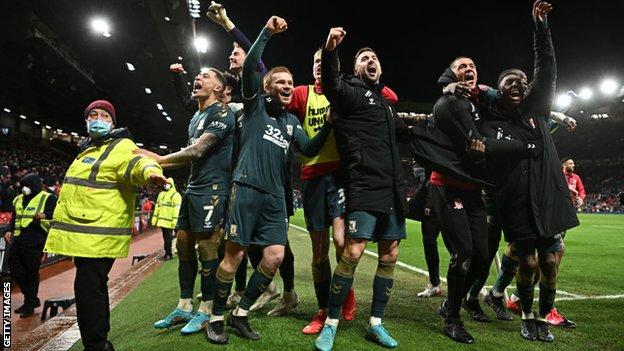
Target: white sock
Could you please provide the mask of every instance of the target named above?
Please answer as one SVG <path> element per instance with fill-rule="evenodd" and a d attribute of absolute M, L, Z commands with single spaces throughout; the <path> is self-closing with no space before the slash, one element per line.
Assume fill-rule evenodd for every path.
<path fill-rule="evenodd" d="M 187 312 L 192 312 L 193 310 L 192 298 L 187 298 L 189 299 L 179 299 L 179 302 L 177 308 L 182 311 Z"/>
<path fill-rule="evenodd" d="M 198 306 L 198 311 L 206 314 L 210 315 L 212 310 L 212 300 L 208 300 L 210 301 L 201 301 L 199 308 Z"/>
<path fill-rule="evenodd" d="M 373 327 L 377 325 L 380 325 L 382 323 L 382 319 L 380 318 L 375 317 L 371 316 L 369 320 L 369 324 L 372 328 Z"/>
<path fill-rule="evenodd" d="M 524 312 L 522 312 L 522 317 L 523 321 L 525 319 L 535 319 L 534 313 L 532 312 L 531 312 L 527 314 Z"/>
<path fill-rule="evenodd" d="M 210 318 L 210 323 L 218 321 L 224 321 L 224 317 L 223 315 L 219 316 L 213 315 Z"/>
<path fill-rule="evenodd" d="M 326 317 L 325 323 L 326 325 L 330 325 L 337 328 L 339 323 L 339 319 L 333 319 L 328 317 L 327 319 Z"/>
<path fill-rule="evenodd" d="M 514 294 L 513 293 L 510 297 L 511 301 L 516 302 L 517 302 L 521 299 L 519 297 Z"/>
<path fill-rule="evenodd" d="M 491 291 L 493 296 L 498 298 L 503 296 L 504 294 L 503 292 L 499 292 L 493 289 Z"/>
<path fill-rule="evenodd" d="M 469 301 L 473 301 L 478 299 L 478 296 L 474 297 L 476 296 L 472 296 L 469 292 L 466 297 L 467 300 Z"/>
<path fill-rule="evenodd" d="M 249 311 L 241 308 L 242 307 L 237 306 L 232 313 L 235 316 L 239 317 L 243 317 L 247 316 Z"/>

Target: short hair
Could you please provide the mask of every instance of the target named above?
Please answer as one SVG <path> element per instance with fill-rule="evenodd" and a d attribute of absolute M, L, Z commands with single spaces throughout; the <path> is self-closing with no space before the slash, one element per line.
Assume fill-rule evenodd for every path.
<path fill-rule="evenodd" d="M 376 54 L 374 50 L 370 47 L 361 47 L 356 53 L 354 57 L 354 66 L 356 65 L 357 61 L 357 59 L 363 52 L 370 51 Z"/>
<path fill-rule="evenodd" d="M 222 86 L 224 90 L 227 84 L 227 81 L 225 76 L 222 72 L 215 68 L 211 67 L 207 69 L 212 72 L 214 73 L 216 77 L 222 85 Z"/>
<path fill-rule="evenodd" d="M 236 91 L 238 88 L 238 81 L 237 76 L 232 73 L 229 71 L 225 71 L 224 70 L 223 75 L 225 78 L 226 82 L 226 86 L 228 86 L 232 87 L 232 90 Z"/>
<path fill-rule="evenodd" d="M 509 68 L 511 69 L 507 69 L 500 73 L 499 78 L 498 76 L 497 86 L 500 86 L 501 82 L 505 79 L 504 78 L 510 75 L 515 75 L 525 79 L 527 79 L 527 76 L 525 72 L 518 68 Z"/>
<path fill-rule="evenodd" d="M 292 78 L 292 74 L 287 67 L 283 66 L 277 66 L 275 67 L 274 67 L 266 73 L 263 79 L 263 85 L 268 85 L 270 86 L 272 82 L 272 76 L 277 73 L 288 73 Z"/>
<path fill-rule="evenodd" d="M 453 69 L 453 67 L 456 63 L 458 60 L 463 59 L 469 59 L 473 61 L 474 63 L 474 61 L 471 57 L 463 56 L 458 56 L 450 63 L 449 68 L 452 69 Z"/>

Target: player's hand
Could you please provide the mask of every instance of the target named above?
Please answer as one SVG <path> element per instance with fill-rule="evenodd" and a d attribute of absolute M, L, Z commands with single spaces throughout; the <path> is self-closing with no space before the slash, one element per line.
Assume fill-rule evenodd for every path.
<path fill-rule="evenodd" d="M 484 153 L 485 151 L 485 144 L 480 140 L 476 139 L 472 139 L 469 149 L 470 150 L 475 152 Z"/>
<path fill-rule="evenodd" d="M 578 196 L 578 191 L 575 189 L 569 188 L 571 189 L 569 189 L 573 196 L 576 196 L 574 197 Z"/>
<path fill-rule="evenodd" d="M 400 118 L 407 121 L 412 122 L 418 123 L 426 121 L 428 116 L 426 114 L 411 112 L 398 112 L 397 115 Z"/>
<path fill-rule="evenodd" d="M 577 207 L 581 207 L 584 203 L 584 201 L 581 197 L 577 197 Z"/>
<path fill-rule="evenodd" d="M 158 164 L 162 164 L 164 161 L 164 157 L 148 150 L 140 148 L 138 148 L 132 152 L 136 155 L 141 155 L 149 157 L 155 160 Z"/>
<path fill-rule="evenodd" d="M 335 123 L 334 122 L 333 115 L 331 111 L 331 108 L 329 107 L 326 112 L 324 116 L 325 116 L 325 122 L 331 124 Z"/>
<path fill-rule="evenodd" d="M 333 51 L 342 41 L 346 35 L 346 31 L 341 27 L 333 27 L 335 28 L 331 28 L 325 45 L 325 49 L 328 51 Z"/>
<path fill-rule="evenodd" d="M 164 187 L 167 184 L 169 184 L 167 178 L 163 176 L 165 175 L 154 173 L 153 173 L 148 176 L 148 181 L 152 184 L 160 187 Z"/>
<path fill-rule="evenodd" d="M 468 155 L 470 159 L 476 162 L 480 162 L 484 159 L 485 153 L 485 144 L 481 141 L 482 140 L 472 139 L 467 149 Z"/>
<path fill-rule="evenodd" d="M 448 85 L 443 88 L 443 94 L 448 95 L 455 95 L 459 97 L 470 98 L 472 94 L 469 84 L 465 82 L 461 81 L 459 82 L 449 83 Z"/>
<path fill-rule="evenodd" d="M 229 18 L 226 11 L 225 7 L 222 5 L 213 1 L 212 1 L 210 6 L 206 14 L 211 20 L 220 25 L 227 31 L 231 31 L 235 26 L 233 22 Z"/>
<path fill-rule="evenodd" d="M 38 220 L 45 219 L 46 217 L 45 213 L 41 212 L 40 213 L 36 213 L 34 217 L 34 219 Z"/>
<path fill-rule="evenodd" d="M 550 3 L 542 1 L 543 0 L 536 0 L 533 5 L 532 15 L 535 22 L 544 22 L 547 18 L 548 13 L 550 13 L 553 7 Z"/>
<path fill-rule="evenodd" d="M 10 244 L 12 243 L 13 232 L 9 231 L 5 233 L 3 237 L 6 242 Z"/>
<path fill-rule="evenodd" d="M 563 121 L 564 124 L 570 132 L 575 131 L 577 124 L 576 120 L 568 116 L 567 115 Z"/>
<path fill-rule="evenodd" d="M 185 72 L 185 70 L 182 64 L 178 63 L 177 63 L 170 65 L 170 71 L 175 73 L 179 73 L 181 74 Z"/>
<path fill-rule="evenodd" d="M 276 34 L 281 33 L 287 30 L 288 26 L 286 20 L 280 17 L 276 16 L 272 16 L 268 21 L 266 25 L 266 26 L 272 34 Z"/>

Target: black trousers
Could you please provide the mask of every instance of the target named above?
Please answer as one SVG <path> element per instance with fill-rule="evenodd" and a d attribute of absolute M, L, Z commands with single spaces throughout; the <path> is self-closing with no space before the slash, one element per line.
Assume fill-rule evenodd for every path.
<path fill-rule="evenodd" d="M 474 296 L 476 296 L 480 290 L 484 287 L 486 282 L 489 275 L 491 265 L 495 257 L 498 250 L 500 241 L 502 237 L 502 228 L 497 223 L 493 223 L 488 225 L 488 256 L 482 271 L 477 277 L 470 289 L 471 293 L 474 293 Z"/>
<path fill-rule="evenodd" d="M 38 294 L 40 278 L 39 273 L 40 266 L 43 253 L 43 245 L 27 246 L 20 245 L 19 243 L 15 243 L 10 247 L 9 256 L 9 264 L 12 278 L 20 289 L 24 296 L 24 304 L 33 307 L 39 303 Z"/>
<path fill-rule="evenodd" d="M 114 258 L 89 258 L 75 257 L 74 261 L 76 268 L 76 275 L 74 285 L 78 323 L 83 345 L 86 351 L 92 351 L 101 350 L 107 342 L 108 334 L 110 330 L 110 314 L 108 288 L 107 284 L 108 280 L 108 275 L 114 263 Z"/>
<path fill-rule="evenodd" d="M 437 240 L 441 230 L 441 225 L 439 219 L 432 213 L 424 215 L 421 222 L 421 229 L 425 258 L 429 274 L 429 282 L 434 286 L 440 286 L 439 263 L 439 256 Z"/>
<path fill-rule="evenodd" d="M 488 235 L 486 219 L 486 213 L 480 189 L 468 191 L 451 187 L 432 185 L 431 194 L 433 208 L 441 223 L 445 244 L 451 256 L 447 275 L 448 285 L 448 296 L 447 300 L 448 318 L 453 319 L 459 318 L 462 300 L 476 279 L 482 272 L 488 258 Z"/>
<path fill-rule="evenodd" d="M 171 256 L 172 256 L 172 246 L 173 234 L 173 230 L 168 228 L 163 228 L 161 227 L 164 243 L 164 251 L 166 255 Z"/>

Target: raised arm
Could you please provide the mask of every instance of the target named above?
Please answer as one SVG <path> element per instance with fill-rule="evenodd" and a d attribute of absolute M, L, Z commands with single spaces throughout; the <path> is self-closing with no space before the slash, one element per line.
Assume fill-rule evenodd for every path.
<path fill-rule="evenodd" d="M 191 97 L 191 93 L 188 87 L 183 80 L 181 76 L 184 72 L 184 68 L 182 64 L 178 63 L 170 65 L 170 71 L 172 75 L 172 83 L 173 83 L 179 100 L 181 104 L 187 112 L 192 113 L 197 110 L 197 102 Z"/>
<path fill-rule="evenodd" d="M 347 102 L 348 92 L 349 87 L 340 78 L 340 65 L 337 50 L 337 46 L 342 42 L 347 32 L 341 27 L 336 27 L 330 29 L 324 49 L 322 52 L 321 65 L 321 80 L 324 94 L 337 111 L 343 112 Z"/>
<path fill-rule="evenodd" d="M 546 119 L 550 117 L 550 110 L 555 93 L 556 85 L 556 63 L 553 44 L 550 31 L 548 26 L 547 15 L 552 9 L 552 4 L 538 0 L 533 4 L 533 17 L 535 26 L 534 31 L 534 52 L 535 56 L 533 81 L 526 97 L 527 103 L 526 108 L 530 111 L 536 112 Z"/>
<path fill-rule="evenodd" d="M 208 11 L 206 14 L 211 20 L 220 25 L 230 34 L 232 38 L 245 52 L 249 52 L 252 44 L 249 39 L 245 36 L 243 32 L 238 29 L 228 16 L 225 7 L 221 4 L 212 1 Z M 267 73 L 268 70 L 261 59 L 255 70 L 263 75 Z"/>
<path fill-rule="evenodd" d="M 268 21 L 266 26 L 263 28 L 258 37 L 247 54 L 243 67 L 242 86 L 242 92 L 243 98 L 248 100 L 254 98 L 256 93 L 261 89 L 261 82 L 255 71 L 255 69 L 259 63 L 265 47 L 267 43 L 273 34 L 281 33 L 287 29 L 287 24 L 285 20 L 276 16 L 272 16 Z"/>

